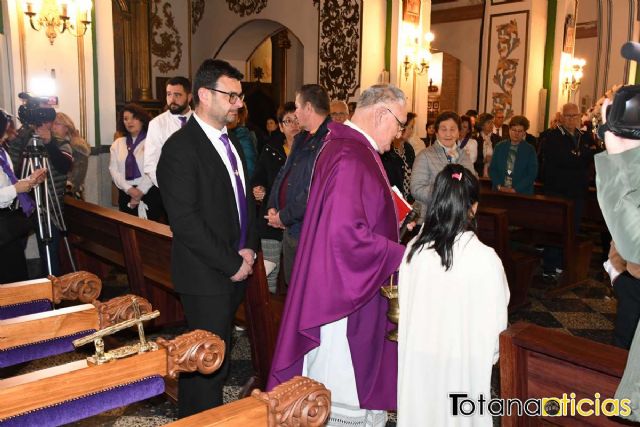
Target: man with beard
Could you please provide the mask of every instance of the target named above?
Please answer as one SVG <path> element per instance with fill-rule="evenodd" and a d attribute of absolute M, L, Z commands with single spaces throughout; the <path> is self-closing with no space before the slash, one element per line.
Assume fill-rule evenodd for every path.
<path fill-rule="evenodd" d="M 207 59 L 199 68 L 194 79 L 195 112 L 184 127 L 175 132 L 163 146 L 157 169 L 159 187 L 173 233 L 171 261 L 172 281 L 181 300 L 189 329 L 203 329 L 214 333 L 224 340 L 226 347 L 224 362 L 220 369 L 211 375 L 181 373 L 179 381 L 179 417 L 183 417 L 223 404 L 222 386 L 229 371 L 229 358 L 231 346 L 231 332 L 235 313 L 245 294 L 247 276 L 251 274 L 258 242 L 255 227 L 256 212 L 250 188 L 246 162 L 239 142 L 227 133 L 227 126 L 236 120 L 244 98 L 240 81 L 244 76 L 228 63 L 221 60 Z"/>
<path fill-rule="evenodd" d="M 190 81 L 184 77 L 178 76 L 172 78 L 167 82 L 166 93 L 167 110 L 153 119 L 149 124 L 145 143 L 144 164 L 144 173 L 148 175 L 155 186 L 159 186 L 156 176 L 156 169 L 163 145 L 172 134 L 186 124 L 192 113 L 190 106 L 192 98 Z"/>

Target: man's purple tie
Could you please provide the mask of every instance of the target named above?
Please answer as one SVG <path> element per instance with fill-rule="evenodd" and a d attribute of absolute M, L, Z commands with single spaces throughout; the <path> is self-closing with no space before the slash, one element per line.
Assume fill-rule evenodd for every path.
<path fill-rule="evenodd" d="M 178 116 L 178 120 L 179 119 L 181 123 L 181 127 L 182 127 L 186 124 L 187 120 L 187 117 L 185 116 Z"/>
<path fill-rule="evenodd" d="M 35 209 L 35 203 L 31 197 L 26 193 L 18 193 L 17 197 L 20 203 L 20 208 L 28 218 Z M 16 183 L 18 180 L 8 163 L 7 155 L 4 149 L 0 147 L 0 165 L 5 174 L 7 175 L 12 185 Z"/>
<path fill-rule="evenodd" d="M 241 178 L 236 157 L 231 148 L 231 145 L 227 134 L 222 134 L 220 138 L 224 145 L 236 180 L 236 198 L 240 215 L 240 237 L 238 249 L 243 249 L 245 246 L 247 238 L 247 230 L 248 214 L 247 201 L 243 184 Z"/>

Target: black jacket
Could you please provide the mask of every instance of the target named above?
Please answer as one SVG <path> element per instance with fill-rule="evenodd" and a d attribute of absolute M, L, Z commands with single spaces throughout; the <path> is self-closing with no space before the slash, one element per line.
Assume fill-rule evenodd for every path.
<path fill-rule="evenodd" d="M 285 164 L 281 169 L 273 185 L 267 208 L 276 208 L 280 214 L 280 220 L 287 228 L 289 235 L 295 238 L 299 238 L 306 209 L 311 179 L 316 158 L 323 144 L 324 138 L 328 131 L 327 124 L 331 120 L 328 116 L 312 137 L 307 131 L 300 132 L 295 139 L 289 156 Z M 280 208 L 279 194 L 283 179 L 288 175 L 287 185 L 286 202 L 284 209 Z"/>
<path fill-rule="evenodd" d="M 255 172 L 252 181 L 252 188 L 258 186 L 262 186 L 266 189 L 266 193 L 262 203 L 260 206 L 257 220 L 258 234 L 261 239 L 282 240 L 282 230 L 269 226 L 267 221 L 264 217 L 267 213 L 268 209 L 267 205 L 272 188 L 278 173 L 286 161 L 287 157 L 283 148 L 284 142 L 284 134 L 274 132 L 273 136 L 264 146 L 263 150 L 258 159 Z"/>
<path fill-rule="evenodd" d="M 593 160 L 593 152 L 590 147 L 592 143 L 590 136 L 577 130 L 577 136 L 576 141 L 562 126 L 548 132 L 541 148 L 541 154 L 543 158 L 543 169 L 542 173 L 545 194 L 556 195 L 572 199 L 584 198 L 588 188 L 588 177 L 590 165 Z"/>
<path fill-rule="evenodd" d="M 405 194 L 403 190 L 404 171 L 402 158 L 398 155 L 392 147 L 389 151 L 381 155 L 381 159 L 391 186 L 396 186 L 407 200 L 412 203 L 414 199 L 410 194 Z M 415 159 L 415 153 L 413 148 L 410 143 L 404 142 L 405 157 L 409 168 L 411 170 Z"/>
<path fill-rule="evenodd" d="M 193 115 L 186 125 L 171 135 L 163 147 L 157 169 L 158 183 L 173 235 L 171 268 L 173 284 L 177 292 L 193 295 L 215 295 L 232 293 L 237 284 L 229 279 L 240 269 L 243 259 L 238 253 L 238 243 L 240 236 L 240 225 L 235 195 L 229 174 L 220 156 L 196 120 Z M 246 188 L 248 207 L 248 230 L 246 247 L 256 250 L 258 245 L 255 223 L 255 205 L 251 188 Z M 245 173 L 245 183 L 250 184 L 242 149 L 236 139 L 230 138 L 241 159 Z"/>

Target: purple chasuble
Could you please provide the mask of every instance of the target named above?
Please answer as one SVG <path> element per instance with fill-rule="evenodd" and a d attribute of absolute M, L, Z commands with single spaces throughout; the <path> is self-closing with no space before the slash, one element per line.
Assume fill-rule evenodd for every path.
<path fill-rule="evenodd" d="M 377 153 L 363 135 L 347 126 L 331 121 L 324 146 L 316 162 L 300 239 L 267 388 L 270 389 L 302 372 L 304 355 L 320 345 L 320 326 L 348 317 L 347 333 L 361 409 L 396 409 L 397 381 L 397 344 L 386 339 L 384 334 L 395 327 L 386 318 L 388 302 L 380 293 L 380 288 L 397 269 L 403 257 L 404 249 L 398 242 L 397 217 L 389 186 Z"/>

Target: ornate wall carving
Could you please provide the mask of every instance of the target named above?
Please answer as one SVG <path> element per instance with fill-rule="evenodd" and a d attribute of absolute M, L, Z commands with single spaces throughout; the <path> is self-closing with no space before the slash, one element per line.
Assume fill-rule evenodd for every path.
<path fill-rule="evenodd" d="M 195 34 L 198 26 L 204 15 L 205 4 L 205 0 L 192 0 L 191 12 L 192 28 L 191 30 L 192 34 Z"/>
<path fill-rule="evenodd" d="M 345 100 L 354 95 L 360 84 L 360 79 L 362 23 L 362 0 L 320 0 L 319 14 L 319 84 L 326 88 L 331 98 Z"/>
<path fill-rule="evenodd" d="M 151 37 L 151 50 L 152 54 L 159 58 L 153 64 L 161 73 L 166 73 L 179 67 L 182 55 L 182 44 L 179 32 L 176 26 L 171 4 L 166 1 L 161 7 L 162 0 L 154 0 L 151 21 L 151 26 L 152 30 Z M 162 15 L 161 17 L 159 11 L 162 8 Z"/>
<path fill-rule="evenodd" d="M 252 14 L 258 14 L 267 6 L 268 0 L 227 0 L 227 4 L 230 10 L 235 13 L 242 17 L 251 15 Z"/>

